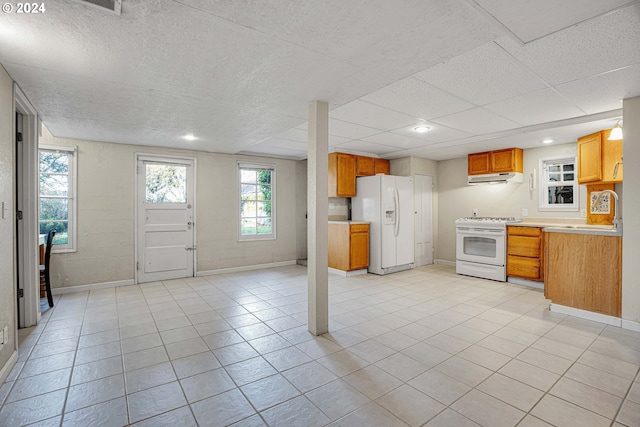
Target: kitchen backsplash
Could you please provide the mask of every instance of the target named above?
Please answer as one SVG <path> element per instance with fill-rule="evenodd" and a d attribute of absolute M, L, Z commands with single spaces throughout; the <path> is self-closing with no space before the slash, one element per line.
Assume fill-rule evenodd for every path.
<path fill-rule="evenodd" d="M 349 198 L 335 198 L 331 197 L 327 199 L 329 204 L 328 213 L 328 220 L 333 221 L 338 221 L 345 220 L 349 219 Z"/>

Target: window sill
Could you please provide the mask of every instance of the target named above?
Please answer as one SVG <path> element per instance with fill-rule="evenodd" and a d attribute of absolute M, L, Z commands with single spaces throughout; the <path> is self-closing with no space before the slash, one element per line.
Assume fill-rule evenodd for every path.
<path fill-rule="evenodd" d="M 277 237 L 270 235 L 267 237 L 259 237 L 255 236 L 238 238 L 236 242 L 246 242 L 267 241 L 275 241 Z"/>

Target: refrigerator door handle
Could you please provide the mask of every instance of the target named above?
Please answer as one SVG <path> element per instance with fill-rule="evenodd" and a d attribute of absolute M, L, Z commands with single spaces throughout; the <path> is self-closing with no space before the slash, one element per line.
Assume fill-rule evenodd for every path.
<path fill-rule="evenodd" d="M 399 193 L 397 189 L 398 188 L 394 188 L 394 201 L 396 213 L 395 218 L 395 229 L 394 233 L 395 237 L 398 237 L 399 233 L 400 220 L 399 205 Z"/>

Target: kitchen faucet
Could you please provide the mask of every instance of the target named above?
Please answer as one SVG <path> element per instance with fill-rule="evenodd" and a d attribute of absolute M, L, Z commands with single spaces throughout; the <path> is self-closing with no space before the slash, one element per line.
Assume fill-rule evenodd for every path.
<path fill-rule="evenodd" d="M 618 196 L 615 191 L 607 189 L 600 191 L 593 204 L 596 207 L 600 201 L 600 200 L 605 193 L 608 193 L 614 196 L 614 217 L 612 222 L 613 228 L 617 230 L 622 228 L 622 223 L 619 221 L 617 216 L 618 212 Z"/>

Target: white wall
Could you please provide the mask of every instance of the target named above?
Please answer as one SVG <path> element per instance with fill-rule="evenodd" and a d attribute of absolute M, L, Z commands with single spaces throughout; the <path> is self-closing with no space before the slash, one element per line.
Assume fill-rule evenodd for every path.
<path fill-rule="evenodd" d="M 15 214 L 14 201 L 14 155 L 13 132 L 15 120 L 13 109 L 13 81 L 2 66 L 0 66 L 0 202 L 4 202 L 7 210 L 7 215 L 5 219 L 0 218 L 0 328 L 8 326 L 9 336 L 5 343 L 0 351 L 0 371 L 4 367 L 12 354 L 16 349 L 14 343 L 16 324 L 16 309 L 14 263 L 15 236 L 13 219 Z"/>
<path fill-rule="evenodd" d="M 471 186 L 467 184 L 467 158 L 456 159 L 438 162 L 437 172 L 438 180 L 438 222 L 439 236 L 436 257 L 444 260 L 455 261 L 455 219 L 472 215 L 474 207 L 478 209 L 478 216 L 512 216 L 521 219 L 523 207 L 527 209 L 529 217 L 565 217 L 580 218 L 580 212 L 544 212 L 539 210 L 539 185 L 534 191 L 530 191 L 528 185 L 528 176 L 534 168 L 538 169 L 539 159 L 560 156 L 576 156 L 576 143 L 569 143 L 524 150 L 523 156 L 524 166 L 524 182 L 519 184 L 479 185 Z M 586 186 L 580 186 L 579 203 L 583 209 L 586 205 Z M 539 169 L 536 176 L 540 176 Z"/>
<path fill-rule="evenodd" d="M 300 161 L 229 155 L 57 138 L 44 130 L 41 144 L 74 145 L 78 146 L 78 250 L 74 253 L 61 253 L 52 255 L 53 274 L 52 283 L 53 288 L 134 279 L 134 176 L 135 152 L 142 153 L 195 157 L 197 162 L 196 201 L 197 270 L 201 271 L 293 260 L 306 244 L 306 227 L 302 221 L 301 200 L 306 200 L 306 192 L 298 184 L 307 171 Z M 277 236 L 276 241 L 237 241 L 238 190 L 237 185 L 237 159 L 276 164 Z"/>
<path fill-rule="evenodd" d="M 623 128 L 624 136 L 623 145 L 624 161 L 626 166 L 624 170 L 624 183 L 622 191 L 624 202 L 622 207 L 623 229 L 623 261 L 622 300 L 622 319 L 640 323 L 640 193 L 638 189 L 640 182 L 640 127 L 640 97 L 623 100 Z"/>

